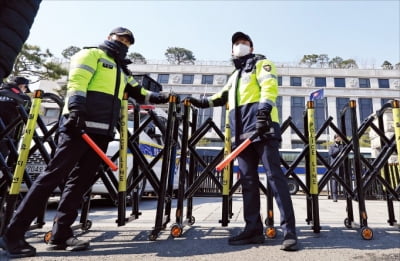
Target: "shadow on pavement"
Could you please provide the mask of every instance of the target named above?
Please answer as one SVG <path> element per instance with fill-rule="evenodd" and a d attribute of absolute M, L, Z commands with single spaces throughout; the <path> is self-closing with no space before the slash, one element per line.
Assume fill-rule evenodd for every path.
<path fill-rule="evenodd" d="M 181 257 L 200 256 L 218 253 L 222 253 L 237 252 L 250 249 L 270 247 L 279 248 L 282 240 L 282 233 L 278 230 L 278 236 L 274 239 L 266 239 L 265 243 L 261 245 L 230 246 L 227 242 L 229 236 L 240 233 L 241 228 L 233 227 L 228 228 L 218 227 L 193 226 L 184 229 L 182 236 L 178 238 L 172 238 L 169 234 L 169 230 L 162 231 L 156 241 L 149 241 L 148 237 L 152 231 L 145 231 L 133 228 L 119 228 L 113 231 L 109 231 L 91 230 L 87 233 L 80 235 L 81 239 L 91 240 L 91 248 L 89 251 L 77 252 L 69 252 L 65 251 L 49 252 L 45 251 L 45 244 L 40 242 L 38 235 L 29 241 L 37 247 L 36 243 L 41 244 L 43 248 L 38 249 L 38 256 L 47 257 L 86 257 L 84 256 L 98 257 L 114 255 L 122 256 L 135 255 L 149 255 L 160 257 Z M 377 250 L 394 249 L 399 248 L 400 244 L 400 230 L 392 228 L 382 228 L 374 229 L 374 238 L 371 240 L 363 240 L 359 230 L 333 227 L 326 226 L 321 228 L 321 233 L 317 234 L 312 231 L 309 227 L 298 227 L 298 231 L 300 251 L 324 249 L 333 249 Z"/>

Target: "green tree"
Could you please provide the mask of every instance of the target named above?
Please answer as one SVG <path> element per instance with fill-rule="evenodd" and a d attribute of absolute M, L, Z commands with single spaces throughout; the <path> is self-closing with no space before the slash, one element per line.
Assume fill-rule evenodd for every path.
<path fill-rule="evenodd" d="M 21 51 L 17 56 L 13 68 L 13 70 L 10 76 L 22 76 L 29 77 L 32 84 L 41 80 L 57 80 L 68 73 L 67 69 L 63 67 L 61 62 L 56 59 L 51 52 L 47 48 L 44 52 L 39 47 L 34 45 L 24 44 Z"/>
<path fill-rule="evenodd" d="M 330 63 L 328 63 L 331 68 L 342 68 L 343 58 L 342 58 L 338 56 L 337 56 L 333 58 L 328 62 Z"/>
<path fill-rule="evenodd" d="M 353 59 L 349 59 L 342 61 L 341 66 L 340 68 L 351 69 L 357 69 L 358 67 L 358 66 L 355 60 Z"/>
<path fill-rule="evenodd" d="M 310 67 L 318 62 L 318 57 L 320 56 L 316 54 L 313 54 L 309 55 L 304 55 L 301 61 L 300 60 L 300 64 L 305 64 L 309 67 Z"/>
<path fill-rule="evenodd" d="M 191 51 L 184 48 L 176 47 L 170 47 L 166 50 L 165 55 L 167 59 L 170 64 L 193 64 L 196 59 Z"/>
<path fill-rule="evenodd" d="M 75 46 L 71 46 L 67 48 L 62 51 L 62 53 L 61 53 L 64 58 L 70 60 L 72 56 L 81 50 L 81 48 Z"/>
<path fill-rule="evenodd" d="M 142 54 L 135 52 L 128 54 L 128 58 L 133 62 L 131 63 L 138 64 L 145 64 L 147 63 L 146 59 Z"/>
<path fill-rule="evenodd" d="M 393 70 L 394 67 L 393 66 L 389 61 L 385 60 L 381 66 L 382 69 L 387 70 Z"/>
<path fill-rule="evenodd" d="M 327 65 L 329 61 L 329 58 L 327 54 L 320 54 L 317 59 L 318 63 L 320 64 L 320 68 L 324 68 L 326 64 Z"/>

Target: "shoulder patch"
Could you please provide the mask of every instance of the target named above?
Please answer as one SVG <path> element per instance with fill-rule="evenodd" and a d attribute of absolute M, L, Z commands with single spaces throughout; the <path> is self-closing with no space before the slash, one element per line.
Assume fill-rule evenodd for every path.
<path fill-rule="evenodd" d="M 265 65 L 263 66 L 264 70 L 266 70 L 268 72 L 272 71 L 271 70 L 271 65 Z"/>

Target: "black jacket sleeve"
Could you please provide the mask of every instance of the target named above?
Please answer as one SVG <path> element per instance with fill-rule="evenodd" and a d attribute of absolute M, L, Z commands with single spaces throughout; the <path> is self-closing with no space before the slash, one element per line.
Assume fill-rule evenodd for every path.
<path fill-rule="evenodd" d="M 136 100 L 136 102 L 141 103 L 139 104 L 144 104 L 146 100 L 146 96 L 144 95 L 142 95 L 142 88 L 144 88 L 140 85 L 133 87 L 132 85 L 128 84 L 127 84 L 125 88 L 125 92 L 127 92 L 129 97 L 130 97 Z"/>
<path fill-rule="evenodd" d="M 24 43 L 29 36 L 29 32 L 42 0 L 22 0 L 14 1 L 0 0 L 0 77 L 0 82 L 11 73 L 16 57 L 21 50 Z"/>

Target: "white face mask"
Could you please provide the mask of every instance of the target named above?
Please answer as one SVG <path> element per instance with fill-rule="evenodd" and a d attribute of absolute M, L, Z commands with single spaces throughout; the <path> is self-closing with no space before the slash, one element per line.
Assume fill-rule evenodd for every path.
<path fill-rule="evenodd" d="M 237 44 L 239 45 L 234 45 L 233 48 L 233 55 L 236 57 L 241 57 L 246 55 L 250 53 L 250 46 L 243 44 Z"/>

